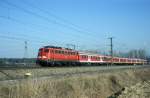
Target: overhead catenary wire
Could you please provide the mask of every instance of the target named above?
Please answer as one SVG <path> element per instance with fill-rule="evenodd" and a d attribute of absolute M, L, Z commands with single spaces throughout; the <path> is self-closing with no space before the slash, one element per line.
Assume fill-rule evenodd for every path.
<path fill-rule="evenodd" d="M 4 16 L 0 16 L 0 18 L 2 18 L 10 20 L 15 22 L 26 26 L 31 27 L 30 25 L 35 25 L 33 24 L 28 25 L 30 24 L 28 24 L 21 21 L 13 18 L 12 17 L 8 17 L 10 18 Z M 30 37 L 24 34 L 19 34 L 19 36 L 23 37 L 27 36 L 25 37 Z M 32 39 L 35 39 L 38 40 L 36 39 L 40 40 L 38 39 L 42 37 L 35 38 L 35 36 L 32 36 Z M 53 42 L 61 44 L 59 43 L 61 42 L 57 42 L 53 40 Z M 11 33 L 13 32 L 8 32 Z M 36 26 L 38 26 L 37 24 Z M 63 44 L 65 44 L 64 42 Z M 39 32 L 39 31 L 38 30 L 38 32 Z M 5 33 L 6 33 L 6 32 L 5 31 Z M 40 31 L 40 33 L 41 33 L 41 32 Z M 18 34 L 17 35 L 18 37 Z M 73 35 L 73 37 L 74 37 L 74 36 Z"/>
<path fill-rule="evenodd" d="M 40 27 L 47 28 L 48 30 L 49 27 L 44 26 L 37 24 L 30 23 L 30 24 L 23 22 L 14 18 L 10 17 L 9 18 L 4 16 L 0 16 L 0 18 L 7 19 L 20 24 L 27 26 L 31 28 L 31 24 L 32 25 Z M 75 37 L 75 36 L 71 34 L 66 34 L 71 36 L 77 38 L 80 36 Z M 36 30 L 36 32 L 39 32 L 39 30 Z M 68 38 L 70 38 L 69 36 Z M 34 30 L 35 30 L 35 29 L 34 28 Z M 40 31 L 40 33 L 41 33 L 41 32 Z M 24 36 L 24 35 L 23 34 L 23 36 Z"/>
<path fill-rule="evenodd" d="M 90 39 L 90 40 L 95 42 L 97 43 L 99 42 L 94 40 L 96 39 L 92 40 Z M 10 16 L 8 19 L 12 19 Z M 22 23 L 20 24 L 24 24 L 25 23 L 20 22 Z M 33 15 L 36 16 L 38 14 Z M 16 21 L 16 22 L 18 21 L 14 20 L 12 21 Z M 31 13 L 30 13 L 31 15 L 33 14 Z M 27 24 L 25 24 L 25 25 L 29 25 Z M 87 33 L 86 36 L 88 35 L 89 36 Z M 82 35 L 84 35 L 83 33 Z M 29 10 L 29 12 L 30 12 L 30 11 Z M 31 10 L 31 12 L 32 12 L 32 11 Z M 45 19 L 45 18 L 44 17 L 44 19 Z M 46 19 L 47 19 L 47 18 L 46 17 Z M 80 32 L 80 34 L 81 34 L 81 33 Z M 91 37 L 91 36 L 90 35 L 90 37 Z M 92 36 L 92 38 L 93 38 L 93 37 Z"/>
<path fill-rule="evenodd" d="M 14 22 L 27 26 L 31 28 L 31 24 L 28 24 L 24 22 L 18 20 L 11 17 L 9 17 L 9 18 L 4 16 L 0 16 L 0 18 L 1 18 L 13 21 Z M 25 34 L 19 34 L 19 36 L 23 37 L 27 36 L 25 37 L 29 37 Z M 36 33 L 42 33 L 38 31 L 40 30 L 36 30 Z M 32 36 L 32 38 L 35 38 L 35 36 Z M 39 37 L 38 37 L 39 40 L 41 38 Z M 32 30 L 33 31 L 36 29 Z M 34 25 L 33 23 L 32 25 Z M 37 38 L 36 38 L 36 39 L 37 39 Z"/>
<path fill-rule="evenodd" d="M 28 5 L 33 8 L 35 8 L 44 13 L 55 18 L 56 19 L 62 21 L 62 22 L 73 26 L 74 27 L 75 27 L 83 31 L 84 32 L 89 34 L 90 32 L 84 29 L 76 24 L 73 23 L 55 14 L 51 12 L 49 11 L 51 10 L 47 11 L 41 8 L 36 6 L 32 3 L 30 3 L 25 0 L 21 0 L 24 4 Z"/>
<path fill-rule="evenodd" d="M 19 21 L 11 17 L 9 19 L 8 17 L 0 16 L 0 18 L 8 19 L 9 20 L 16 22 L 16 23 L 22 24 L 22 25 L 25 25 L 30 27 L 29 25 L 21 21 Z M 35 37 L 35 36 L 32 36 L 32 40 L 37 40 L 38 39 L 38 40 L 43 40 L 43 39 L 41 39 L 41 37 Z M 19 34 L 19 35 L 18 34 L 17 35 L 15 34 L 16 36 L 19 36 L 19 37 L 29 37 L 29 36 L 27 36 L 26 34 Z M 52 42 L 59 44 L 58 43 L 60 44 L 60 43 L 63 44 L 62 42 L 57 42 L 53 40 Z M 5 32 L 5 35 L 7 32 Z M 9 32 L 9 33 L 12 33 L 12 32 Z M 46 40 L 45 38 L 44 40 Z M 43 41 L 46 42 L 46 41 Z M 34 30 L 33 30 L 34 31 Z M 39 32 L 39 31 L 38 31 Z M 41 33 L 41 32 L 40 32 Z M 6 35 L 7 36 L 7 35 Z M 14 35 L 13 35 L 14 36 Z M 28 39 L 28 38 L 27 38 Z M 39 41 L 38 41 L 39 42 Z M 41 41 L 40 41 L 41 42 Z"/>
<path fill-rule="evenodd" d="M 31 40 L 26 38 L 13 36 L 4 35 L 0 35 L 0 39 L 7 39 L 11 40 L 22 41 L 22 42 L 26 41 L 30 43 L 31 44 L 32 42 L 32 46 L 34 44 L 35 45 L 36 44 L 37 45 L 38 44 L 42 46 L 53 45 L 55 46 L 56 44 L 54 43 L 52 43 L 44 41 L 32 40 L 34 39 Z M 62 45 L 62 43 L 57 44 L 59 45 L 63 47 L 65 47 L 66 43 L 65 45 Z"/>
<path fill-rule="evenodd" d="M 3 35 L 0 35 L 0 38 L 3 39 L 18 40 L 19 41 L 27 41 L 35 43 L 42 44 L 48 43 L 49 42 L 44 42 L 40 41 L 30 40 L 26 38 L 15 37 Z"/>
<path fill-rule="evenodd" d="M 61 23 L 54 20 L 52 20 L 47 17 L 34 12 L 21 7 L 9 2 L 6 0 L 5 1 L 3 0 L 1 1 L 6 4 L 16 8 L 24 12 L 34 16 L 38 18 L 42 19 L 50 23 L 56 24 L 64 27 L 75 31 L 79 33 L 80 35 L 84 35 L 84 38 L 86 36 L 87 38 L 87 36 L 91 38 L 93 38 L 93 34 L 92 36 L 90 32 L 90 34 L 86 32 L 86 33 L 87 34 L 83 33 L 84 32 L 80 30 L 69 25 L 70 26 Z M 95 40 L 95 35 L 93 40 L 90 41 L 100 41 L 96 39 Z"/>
<path fill-rule="evenodd" d="M 29 24 L 16 19 L 11 17 L 10 15 L 9 18 L 4 16 L 0 16 L 0 18 L 7 19 L 20 24 L 24 25 L 28 27 L 31 27 L 31 25 L 39 26 L 41 25 L 33 24 L 34 23 Z M 75 38 L 80 38 L 78 37 L 80 36 L 76 37 L 72 34 L 66 34 L 69 35 Z M 24 35 L 20 34 L 21 35 L 24 37 L 25 36 L 27 35 L 22 34 Z M 36 30 L 36 32 L 42 33 L 40 32 Z M 86 40 L 82 40 L 85 41 L 86 43 Z M 54 39 L 53 41 L 55 42 Z M 70 38 L 69 36 L 68 38 Z M 44 29 L 44 26 L 43 27 Z M 46 28 L 46 27 L 45 26 L 45 28 Z M 48 28 L 48 27 L 47 26 L 47 28 Z M 33 31 L 34 31 L 34 30 L 33 29 Z M 35 37 L 35 36 L 34 35 L 34 37 Z M 38 37 L 38 39 L 39 39 L 39 38 Z"/>

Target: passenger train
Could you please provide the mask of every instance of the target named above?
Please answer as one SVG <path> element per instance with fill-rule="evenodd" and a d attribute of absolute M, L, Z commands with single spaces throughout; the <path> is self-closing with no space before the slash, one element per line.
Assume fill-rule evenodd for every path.
<path fill-rule="evenodd" d="M 91 66 L 94 65 L 102 65 L 109 64 L 122 65 L 126 65 L 133 64 L 131 65 L 138 64 L 146 64 L 147 62 L 148 61 L 144 59 L 130 58 L 114 57 L 108 56 L 97 54 L 89 53 L 85 52 L 81 52 L 76 50 L 65 48 L 53 46 L 45 46 L 41 48 L 40 47 L 38 54 L 36 63 L 39 64 L 43 66 L 67 66 L 71 65 L 74 66 L 91 65 Z"/>

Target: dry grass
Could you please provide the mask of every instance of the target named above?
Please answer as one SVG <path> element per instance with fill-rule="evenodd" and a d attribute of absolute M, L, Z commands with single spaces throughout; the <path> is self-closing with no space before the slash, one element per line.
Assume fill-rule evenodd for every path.
<path fill-rule="evenodd" d="M 102 70 L 102 69 L 104 70 L 108 68 L 104 67 L 71 67 L 59 68 L 55 68 L 51 67 L 53 68 L 48 68 L 32 69 L 22 69 L 6 70 L 0 70 L 0 80 L 11 79 L 19 78 L 23 78 L 26 72 L 27 74 L 28 72 L 32 74 L 31 78 L 32 77 L 37 77 L 48 76 L 52 74 L 64 74 L 75 73 L 86 72 L 90 72 L 94 71 L 93 72 Z M 123 67 L 121 67 L 120 65 L 120 68 L 127 68 L 122 66 Z M 118 66 L 117 68 L 119 68 Z"/>
<path fill-rule="evenodd" d="M 71 77 L 63 77 L 59 79 L 29 79 L 13 82 L 1 82 L 0 85 L 0 98 L 106 98 L 126 86 L 129 86 L 138 82 L 145 79 L 150 79 L 149 75 L 150 75 L 149 69 L 140 69 L 135 72 L 131 70 L 129 71 L 120 71 L 111 73 L 111 72 L 94 75 L 83 75 Z"/>
<path fill-rule="evenodd" d="M 73 67 L 59 68 L 55 68 L 51 67 L 53 68 L 48 68 L 32 69 L 22 69 L 6 70 L 2 70 L 2 73 L 0 70 L 0 80 L 7 79 L 9 79 L 11 76 L 13 78 L 24 77 L 24 74 L 28 72 L 30 72 L 32 75 L 32 77 L 36 77 L 47 76 L 51 74 L 62 74 L 71 73 L 75 73 L 89 71 L 96 71 L 101 69 L 101 67 L 75 67 L 71 68 Z M 10 77 L 8 77 L 9 75 Z M 8 75 L 5 75 L 6 74 Z"/>

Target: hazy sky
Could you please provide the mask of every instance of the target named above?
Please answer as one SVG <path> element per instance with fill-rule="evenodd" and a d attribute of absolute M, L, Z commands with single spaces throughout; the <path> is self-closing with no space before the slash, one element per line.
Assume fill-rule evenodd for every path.
<path fill-rule="evenodd" d="M 109 50 L 109 42 L 108 37 L 113 36 L 114 38 L 114 51 L 127 51 L 131 49 L 146 49 L 150 53 L 150 8 L 150 0 L 0 0 L 0 57 L 24 57 L 24 41 L 27 40 L 28 44 L 28 53 L 29 57 L 36 57 L 39 48 L 44 45 L 55 45 L 64 47 L 68 44 L 73 44 L 77 45 L 77 49 L 83 50 L 88 49 L 97 49 L 108 52 Z"/>

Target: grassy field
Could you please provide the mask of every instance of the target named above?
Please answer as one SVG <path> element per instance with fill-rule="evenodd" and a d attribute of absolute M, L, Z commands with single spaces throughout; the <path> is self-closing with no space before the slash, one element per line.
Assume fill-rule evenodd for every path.
<path fill-rule="evenodd" d="M 61 75 L 66 75 L 68 76 L 72 74 L 86 73 L 87 75 L 87 73 L 92 74 L 92 72 L 95 72 L 97 75 L 97 73 L 102 71 L 102 70 L 106 71 L 104 70 L 109 71 L 114 71 L 118 69 L 120 69 L 119 71 L 121 71 L 121 69 L 128 69 L 132 67 L 127 66 L 123 66 L 109 67 L 104 66 L 102 67 L 96 66 L 94 67 L 51 67 L 45 68 L 41 67 L 43 68 L 27 69 L 23 69 L 25 68 L 19 69 L 21 68 L 17 69 L 18 68 L 14 69 L 1 69 L 0 72 L 0 80 L 5 80 L 6 78 L 6 80 L 10 79 L 8 80 L 19 78 L 24 78 L 25 73 L 31 73 L 31 77 L 30 75 L 31 78 L 40 77 L 46 76 Z M 109 69 L 113 69 L 114 70 L 109 70 Z"/>
<path fill-rule="evenodd" d="M 50 78 L 41 78 L 27 79 L 15 81 L 1 81 L 0 86 L 0 98 L 106 98 L 110 96 L 116 92 L 121 90 L 122 88 L 130 86 L 135 84 L 138 82 L 148 80 L 150 79 L 150 69 L 148 68 L 142 68 L 144 69 L 131 70 L 113 71 L 103 73 L 91 74 L 81 74 L 77 76 L 68 77 Z M 94 70 L 96 69 L 98 68 L 94 68 Z M 59 70 L 56 71 L 59 72 Z M 67 69 L 70 70 L 72 69 Z"/>

